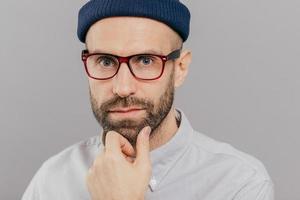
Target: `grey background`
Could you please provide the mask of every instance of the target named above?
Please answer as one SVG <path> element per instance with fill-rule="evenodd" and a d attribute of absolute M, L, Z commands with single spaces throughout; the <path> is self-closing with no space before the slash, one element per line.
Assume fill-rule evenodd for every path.
<path fill-rule="evenodd" d="M 227 142 L 239 149 L 253 155 L 263 161 L 275 183 L 276 199 L 293 200 L 300 199 L 299 189 L 300 163 L 298 153 L 300 149 L 299 137 L 300 101 L 299 57 L 300 53 L 300 23 L 300 0 L 249 0 L 245 1 L 235 0 L 215 0 L 195 1 L 185 1 L 192 13 L 191 36 L 185 46 L 193 51 L 193 60 L 188 78 L 183 86 L 176 93 L 176 105 L 184 110 L 196 129 L 216 139 Z M 57 0 L 48 1 L 34 0 L 25 1 L 0 1 L 0 25 L 1 29 L 0 46 L 0 89 L 1 93 L 0 114 L 0 155 L 1 159 L 0 182 L 0 199 L 7 200 L 19 199 L 34 174 L 45 160 L 72 144 L 88 137 L 98 134 L 100 129 L 92 114 L 88 97 L 88 85 L 80 58 L 80 51 L 84 46 L 76 39 L 77 11 L 86 1 L 80 0 L 67 1 Z"/>

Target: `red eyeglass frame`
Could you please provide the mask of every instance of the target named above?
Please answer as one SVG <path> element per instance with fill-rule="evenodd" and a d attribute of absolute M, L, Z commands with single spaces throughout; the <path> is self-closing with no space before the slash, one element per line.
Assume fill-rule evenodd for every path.
<path fill-rule="evenodd" d="M 180 57 L 180 55 L 182 48 L 175 50 L 170 53 L 167 55 L 147 54 L 138 54 L 132 55 L 125 57 L 115 55 L 111 54 L 103 53 L 88 53 L 88 51 L 87 49 L 83 50 L 82 49 L 81 58 L 84 64 L 85 70 L 88 76 L 91 78 L 98 80 L 107 80 L 113 78 L 118 72 L 120 68 L 121 64 L 121 63 L 125 62 L 127 65 L 131 73 L 136 79 L 143 80 L 156 80 L 160 78 L 164 72 L 165 64 L 168 60 L 175 60 L 175 59 Z M 151 79 L 146 79 L 140 78 L 138 77 L 134 74 L 129 62 L 130 58 L 135 57 L 133 56 L 138 56 L 141 55 L 157 56 L 162 60 L 163 64 L 161 72 L 159 76 Z M 97 78 L 92 76 L 89 72 L 87 66 L 87 60 L 89 56 L 98 55 L 100 55 L 98 54 L 111 56 L 116 57 L 119 63 L 118 70 L 117 68 L 116 73 L 111 76 L 107 78 Z"/>

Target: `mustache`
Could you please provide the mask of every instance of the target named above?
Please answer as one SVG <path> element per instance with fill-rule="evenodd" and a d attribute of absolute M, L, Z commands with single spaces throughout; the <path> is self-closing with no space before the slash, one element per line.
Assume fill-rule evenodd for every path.
<path fill-rule="evenodd" d="M 115 96 L 109 100 L 105 102 L 100 106 L 100 110 L 104 111 L 102 112 L 107 112 L 112 109 L 119 107 L 124 107 L 137 106 L 142 107 L 145 109 L 152 109 L 154 105 L 152 102 L 146 99 L 142 98 L 138 98 L 131 96 L 125 97 Z"/>

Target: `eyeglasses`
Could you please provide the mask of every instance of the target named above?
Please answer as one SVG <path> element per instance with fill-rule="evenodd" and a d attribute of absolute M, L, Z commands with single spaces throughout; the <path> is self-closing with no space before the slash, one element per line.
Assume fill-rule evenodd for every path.
<path fill-rule="evenodd" d="M 165 56 L 164 55 L 146 54 L 137 54 L 126 57 L 123 57 L 115 55 L 103 53 L 88 53 L 88 50 L 83 50 L 81 57 L 84 64 L 87 75 L 91 78 L 98 80 L 105 80 L 109 79 L 113 77 L 118 73 L 121 63 L 125 62 L 129 68 L 130 72 L 135 78 L 143 80 L 154 80 L 160 78 L 162 75 L 165 67 L 165 63 L 169 60 L 173 60 L 180 57 L 181 48 L 176 50 Z"/>

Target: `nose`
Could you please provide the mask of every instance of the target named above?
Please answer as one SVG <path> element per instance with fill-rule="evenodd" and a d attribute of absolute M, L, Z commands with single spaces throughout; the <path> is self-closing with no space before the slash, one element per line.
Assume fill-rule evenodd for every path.
<path fill-rule="evenodd" d="M 128 63 L 121 63 L 118 73 L 113 77 L 113 93 L 121 97 L 126 97 L 135 94 L 136 90 L 136 81 L 135 77 L 131 74 L 129 67 L 127 64 Z"/>

